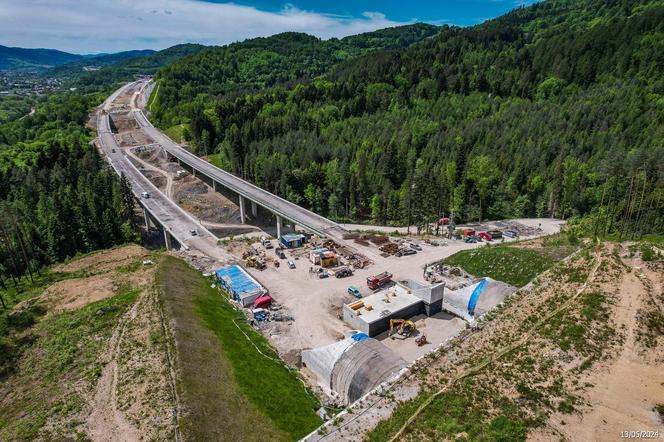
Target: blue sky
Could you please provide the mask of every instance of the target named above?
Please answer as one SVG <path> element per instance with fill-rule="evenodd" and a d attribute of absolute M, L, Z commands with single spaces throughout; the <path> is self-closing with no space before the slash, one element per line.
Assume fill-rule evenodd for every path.
<path fill-rule="evenodd" d="M 78 53 L 114 52 L 133 49 L 161 49 L 184 42 L 221 45 L 253 37 L 266 36 L 285 31 L 305 32 L 323 38 L 340 37 L 418 21 L 436 24 L 473 25 L 502 14 L 530 0 L 442 0 L 436 1 L 398 0 L 335 0 L 331 1 L 313 0 L 237 0 L 232 3 L 214 0 L 0 0 L 0 44 L 8 46 L 53 48 Z"/>
<path fill-rule="evenodd" d="M 253 6 L 263 10 L 276 11 L 282 10 L 285 4 L 290 3 L 296 7 L 304 10 L 348 17 L 361 17 L 364 12 L 370 11 L 384 13 L 388 19 L 399 21 L 407 21 L 414 20 L 437 24 L 448 23 L 463 26 L 473 25 L 502 14 L 524 3 L 532 3 L 532 1 L 524 0 L 449 0 L 429 1 L 415 0 L 409 1 L 381 0 L 336 0 L 332 1 L 316 0 L 298 0 L 287 2 L 276 0 L 268 0 L 246 1 L 241 0 L 234 2 L 239 4 Z M 219 0 L 205 0 L 214 3 L 224 3 Z"/>

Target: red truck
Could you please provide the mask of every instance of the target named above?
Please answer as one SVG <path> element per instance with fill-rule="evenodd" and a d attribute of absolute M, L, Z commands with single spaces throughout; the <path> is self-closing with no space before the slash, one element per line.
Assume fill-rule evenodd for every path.
<path fill-rule="evenodd" d="M 478 235 L 482 240 L 487 241 L 492 241 L 492 235 L 488 232 L 480 232 Z"/>
<path fill-rule="evenodd" d="M 367 277 L 367 284 L 370 289 L 375 290 L 391 282 L 392 280 L 392 274 L 388 272 L 384 272 L 378 275 Z"/>

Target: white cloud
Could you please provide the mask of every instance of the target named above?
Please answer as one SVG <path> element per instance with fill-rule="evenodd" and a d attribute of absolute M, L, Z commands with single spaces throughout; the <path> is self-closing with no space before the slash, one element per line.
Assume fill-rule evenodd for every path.
<path fill-rule="evenodd" d="M 267 12 L 252 7 L 226 3 L 212 3 L 189 0 L 0 0 L 0 44 L 9 46 L 54 48 L 77 53 L 108 52 L 145 48 L 160 49 L 184 42 L 194 42 L 206 44 L 224 44 L 252 37 L 265 36 L 287 31 L 305 32 L 323 38 L 340 37 L 403 24 L 388 19 L 381 12 L 365 12 L 361 18 L 348 17 L 316 13 L 302 10 L 288 4 L 279 12 Z"/>

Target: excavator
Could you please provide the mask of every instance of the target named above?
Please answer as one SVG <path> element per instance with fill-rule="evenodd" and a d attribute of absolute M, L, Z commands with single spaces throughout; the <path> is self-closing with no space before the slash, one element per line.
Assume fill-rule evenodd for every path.
<path fill-rule="evenodd" d="M 390 327 L 388 336 L 393 337 L 395 331 L 395 327 L 397 328 L 396 332 L 405 339 L 405 338 L 409 337 L 412 333 L 416 331 L 416 327 L 413 321 L 409 320 L 401 319 L 390 319 Z"/>
<path fill-rule="evenodd" d="M 256 268 L 259 270 L 263 270 L 266 266 L 264 262 L 258 257 L 254 255 L 252 255 L 247 258 L 245 263 L 247 267 L 251 267 Z"/>

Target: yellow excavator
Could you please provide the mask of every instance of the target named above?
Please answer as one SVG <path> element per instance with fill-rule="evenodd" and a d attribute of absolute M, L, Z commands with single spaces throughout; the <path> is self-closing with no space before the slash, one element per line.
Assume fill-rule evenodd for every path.
<path fill-rule="evenodd" d="M 401 319 L 390 319 L 390 323 L 389 336 L 392 337 L 395 332 L 395 326 L 396 328 L 396 332 L 405 339 L 405 338 L 409 337 L 412 333 L 416 331 L 416 327 L 413 321 L 409 320 Z"/>

